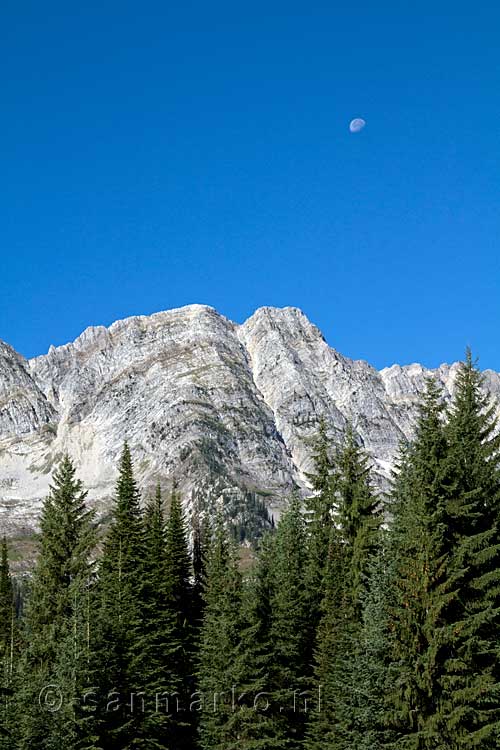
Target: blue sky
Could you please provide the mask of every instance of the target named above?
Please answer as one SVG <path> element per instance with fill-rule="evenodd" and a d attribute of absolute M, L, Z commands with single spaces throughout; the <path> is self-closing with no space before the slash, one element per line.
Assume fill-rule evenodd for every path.
<path fill-rule="evenodd" d="M 497 51 L 500 7 L 497 3 L 332 3 L 110 2 L 66 3 L 5 0 L 0 24 L 1 106 L 0 336 L 28 357 L 74 338 L 87 326 L 195 302 L 210 304 L 232 319 L 242 321 L 260 305 L 298 306 L 320 327 L 330 344 L 349 356 L 367 359 L 376 366 L 419 361 L 431 366 L 459 358 L 470 343 L 484 367 L 500 368 L 500 57 Z M 349 134 L 349 121 L 358 115 L 368 122 L 362 133 Z"/>

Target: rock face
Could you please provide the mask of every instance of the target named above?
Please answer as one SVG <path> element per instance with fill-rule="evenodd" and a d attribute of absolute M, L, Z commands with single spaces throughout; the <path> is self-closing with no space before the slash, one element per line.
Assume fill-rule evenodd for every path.
<path fill-rule="evenodd" d="M 105 515 L 113 492 L 117 461 L 124 439 L 132 446 L 138 480 L 146 494 L 158 480 L 167 487 L 176 478 L 188 504 L 193 495 L 245 498 L 250 492 L 264 500 L 273 513 L 278 511 L 284 497 L 296 487 L 307 488 L 306 474 L 311 468 L 311 440 L 323 415 L 334 439 L 351 419 L 382 481 L 389 473 L 401 439 L 411 437 L 418 398 L 429 372 L 419 365 L 395 366 L 378 372 L 365 362 L 349 360 L 328 346 L 319 330 L 296 308 L 261 308 L 240 327 L 207 306 L 194 305 L 183 308 L 116 322 L 109 328 L 89 328 L 75 341 L 28 361 L 0 341 L 0 533 L 17 534 L 30 533 L 36 526 L 41 504 L 49 486 L 51 470 L 65 451 L 71 455 L 96 507 Z M 445 394 L 451 394 L 458 365 L 442 366 L 432 374 L 442 382 Z M 487 371 L 485 384 L 494 395 L 500 395 L 500 375 Z"/>

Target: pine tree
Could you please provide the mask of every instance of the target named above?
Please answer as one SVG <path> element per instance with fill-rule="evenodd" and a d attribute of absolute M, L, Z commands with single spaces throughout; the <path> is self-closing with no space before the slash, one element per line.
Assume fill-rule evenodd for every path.
<path fill-rule="evenodd" d="M 98 715 L 100 722 L 101 741 L 107 750 L 122 750 L 133 746 L 139 735 L 144 716 L 142 709 L 142 696 L 144 684 L 140 651 L 144 589 L 143 583 L 145 550 L 144 537 L 144 526 L 139 493 L 134 477 L 130 448 L 125 444 L 121 456 L 112 523 L 105 540 L 103 554 L 99 570 L 99 644 L 97 669 L 100 676 L 98 688 Z"/>
<path fill-rule="evenodd" d="M 65 455 L 54 475 L 50 493 L 44 504 L 41 520 L 40 552 L 33 576 L 23 635 L 26 644 L 21 665 L 22 686 L 19 698 L 20 707 L 24 705 L 21 748 L 73 750 L 92 750 L 97 749 L 93 718 L 89 719 L 82 701 L 82 690 L 86 687 L 88 676 L 90 615 L 88 611 L 88 597 L 93 579 L 92 551 L 95 545 L 93 517 L 85 505 L 86 494 L 69 457 Z M 49 685 L 56 685 L 61 706 L 56 710 L 48 712 L 39 696 Z M 28 704 L 31 711 L 24 710 Z"/>

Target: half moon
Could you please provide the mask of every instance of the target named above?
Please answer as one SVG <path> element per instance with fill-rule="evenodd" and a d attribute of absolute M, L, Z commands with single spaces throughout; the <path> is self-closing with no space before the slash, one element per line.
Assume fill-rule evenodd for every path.
<path fill-rule="evenodd" d="M 360 118 L 355 118 L 350 122 L 349 129 L 351 133 L 355 133 L 359 132 L 365 127 L 366 123 L 364 119 Z"/>

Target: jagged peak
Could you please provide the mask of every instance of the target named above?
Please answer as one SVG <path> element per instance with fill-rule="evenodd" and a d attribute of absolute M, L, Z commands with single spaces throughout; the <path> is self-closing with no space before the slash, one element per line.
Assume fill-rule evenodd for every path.
<path fill-rule="evenodd" d="M 5 357 L 11 359 L 15 359 L 19 363 L 23 365 L 27 363 L 26 358 L 16 350 L 9 344 L 1 339 L 0 340 L 0 354 Z"/>
<path fill-rule="evenodd" d="M 378 371 L 382 377 L 390 376 L 394 374 L 407 374 L 411 376 L 426 374 L 438 376 L 443 373 L 449 373 L 450 371 L 459 367 L 460 363 L 458 361 L 451 364 L 447 363 L 441 363 L 437 368 L 429 368 L 417 362 L 410 363 L 403 365 L 395 363 Z"/>
<path fill-rule="evenodd" d="M 294 318 L 298 318 L 312 325 L 306 315 L 300 308 L 293 306 L 275 307 L 277 306 L 261 306 L 255 310 L 255 312 L 242 324 L 245 325 L 255 319 L 265 317 L 273 319 Z"/>
<path fill-rule="evenodd" d="M 221 319 L 225 319 L 214 307 L 197 303 L 157 312 L 147 315 L 134 315 L 116 320 L 108 326 L 100 325 L 86 327 L 83 332 L 72 341 L 58 346 L 51 345 L 47 353 L 33 357 L 31 361 L 35 361 L 48 357 L 57 357 L 75 349 L 83 348 L 96 341 L 110 339 L 115 334 L 133 326 L 147 327 L 149 325 L 155 325 L 163 322 L 167 322 L 176 316 L 181 315 L 195 317 L 207 313 Z"/>
<path fill-rule="evenodd" d="M 240 327 L 243 333 L 261 324 L 269 324 L 273 327 L 278 328 L 285 326 L 295 329 L 297 333 L 304 333 L 316 339 L 320 339 L 326 342 L 322 332 L 307 316 L 300 308 L 291 306 L 280 307 L 264 306 L 257 309 Z"/>
<path fill-rule="evenodd" d="M 206 314 L 234 328 L 242 328 L 247 327 L 260 320 L 265 319 L 278 323 L 291 322 L 298 322 L 312 333 L 324 340 L 323 335 L 318 327 L 314 325 L 300 308 L 292 306 L 279 307 L 271 306 L 263 306 L 257 309 L 243 324 L 239 325 L 230 320 L 212 306 L 199 303 L 194 303 L 188 305 L 156 312 L 148 315 L 135 315 L 118 319 L 108 326 L 101 325 L 89 326 L 78 336 L 73 341 L 57 346 L 51 345 L 46 353 L 34 357 L 30 360 L 34 362 L 47 357 L 57 358 L 75 350 L 85 348 L 90 344 L 100 341 L 104 342 L 125 329 L 136 326 L 143 327 L 168 323 L 177 317 L 196 318 Z"/>
<path fill-rule="evenodd" d="M 326 418 L 333 436 L 341 434 L 347 418 L 356 418 L 356 431 L 382 477 L 387 476 L 402 437 L 411 438 L 418 400 L 428 370 L 418 364 L 385 368 L 380 373 L 362 360 L 352 360 L 333 350 L 299 307 L 260 306 L 243 324 L 233 323 L 209 305 L 195 304 L 150 314 L 126 317 L 108 326 L 88 327 L 76 340 L 27 362 L 7 344 L 0 343 L 0 355 L 7 408 L 0 409 L 0 438 L 5 442 L 0 462 L 0 521 L 9 513 L 10 529 L 24 527 L 32 501 L 38 503 L 48 489 L 49 472 L 62 452 L 70 452 L 78 462 L 82 476 L 97 502 L 105 507 L 113 491 L 116 456 L 126 436 L 135 450 L 145 491 L 159 476 L 169 481 L 177 471 L 187 497 L 194 487 L 204 486 L 221 473 L 230 485 L 261 489 L 277 507 L 294 482 L 303 487 L 311 467 L 310 446 L 320 415 Z M 450 395 L 458 365 L 443 365 L 434 371 Z M 485 385 L 493 395 L 500 395 L 500 375 L 488 372 Z"/>

